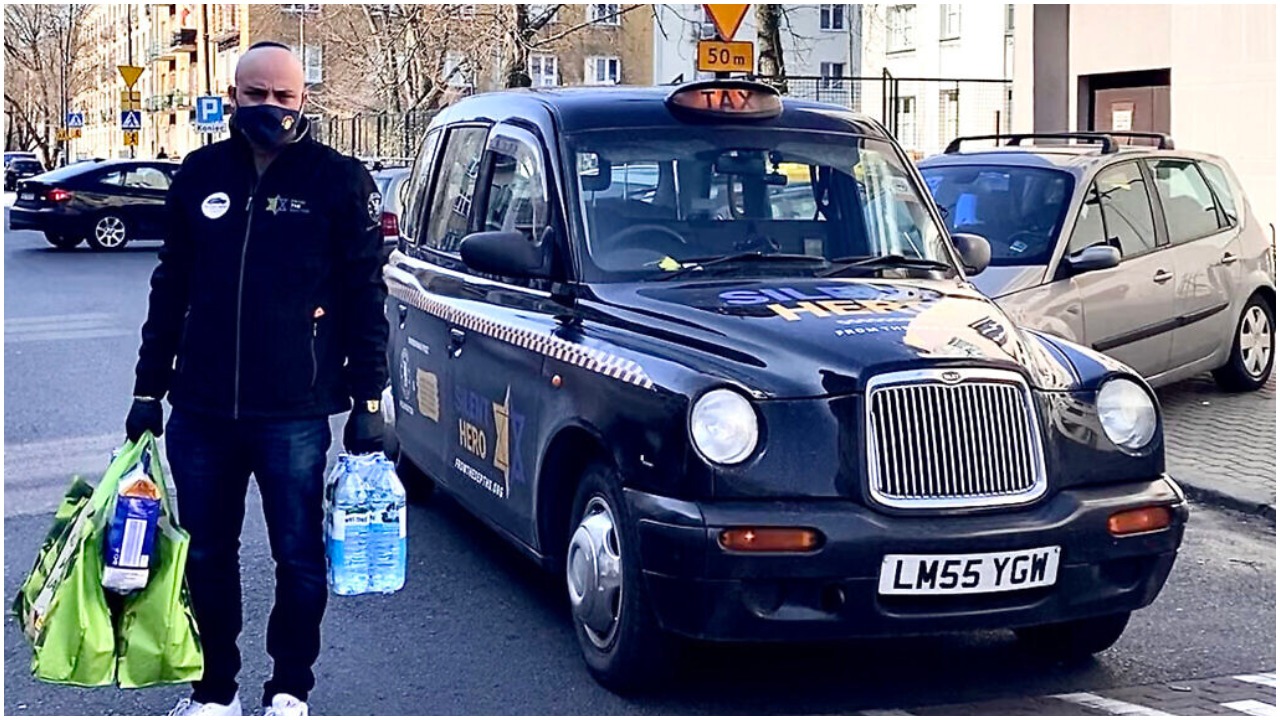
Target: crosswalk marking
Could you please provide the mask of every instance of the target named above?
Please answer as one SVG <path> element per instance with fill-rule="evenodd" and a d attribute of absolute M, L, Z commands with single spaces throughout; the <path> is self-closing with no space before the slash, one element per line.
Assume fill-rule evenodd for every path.
<path fill-rule="evenodd" d="M 1274 716 L 1277 711 L 1277 706 L 1253 700 L 1222 703 L 1224 707 L 1252 716 Z"/>
<path fill-rule="evenodd" d="M 1083 692 L 1053 695 L 1054 698 L 1111 714 L 1112 715 L 1131 716 L 1167 716 L 1171 714 L 1152 708 Z"/>
<path fill-rule="evenodd" d="M 1234 679 L 1245 682 L 1263 685 L 1275 688 L 1277 687 L 1276 673 L 1262 673 L 1256 674 L 1234 676 Z"/>

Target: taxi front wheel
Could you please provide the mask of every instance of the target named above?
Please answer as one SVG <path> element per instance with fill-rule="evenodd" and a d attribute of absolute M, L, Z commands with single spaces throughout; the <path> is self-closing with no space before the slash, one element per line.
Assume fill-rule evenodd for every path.
<path fill-rule="evenodd" d="M 617 472 L 609 466 L 594 463 L 585 472 L 576 491 L 565 565 L 566 580 L 576 636 L 590 672 L 601 685 L 618 693 L 641 689 L 657 682 L 668 669 L 673 639 L 660 629 L 648 600 L 640 569 L 637 530 L 627 516 Z"/>
<path fill-rule="evenodd" d="M 1035 653 L 1064 660 L 1082 660 L 1108 649 L 1122 636 L 1131 614 L 1124 612 L 1110 615 L 1018 629 L 1015 631 L 1019 640 Z"/>

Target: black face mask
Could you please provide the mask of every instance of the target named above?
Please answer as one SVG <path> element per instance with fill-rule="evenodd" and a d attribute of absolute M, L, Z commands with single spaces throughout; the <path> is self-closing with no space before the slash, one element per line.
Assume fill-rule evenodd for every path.
<path fill-rule="evenodd" d="M 233 123 L 248 139 L 254 146 L 262 150 L 278 150 L 294 137 L 300 118 L 300 111 L 267 104 L 243 106 L 237 107 L 233 115 Z"/>

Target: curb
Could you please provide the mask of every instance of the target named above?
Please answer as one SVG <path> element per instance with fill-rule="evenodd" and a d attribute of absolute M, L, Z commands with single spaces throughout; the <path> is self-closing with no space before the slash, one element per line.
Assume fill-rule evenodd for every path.
<path fill-rule="evenodd" d="M 1222 507 L 1241 512 L 1262 517 L 1274 524 L 1276 520 L 1276 509 L 1273 503 L 1260 502 L 1222 491 L 1218 489 L 1195 485 L 1185 480 L 1177 480 L 1187 497 L 1197 503 Z"/>

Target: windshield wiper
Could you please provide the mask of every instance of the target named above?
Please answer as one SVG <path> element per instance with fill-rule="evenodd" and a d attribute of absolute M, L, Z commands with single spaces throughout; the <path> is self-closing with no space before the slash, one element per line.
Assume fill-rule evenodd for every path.
<path fill-rule="evenodd" d="M 903 268 L 946 271 L 955 271 L 954 266 L 946 262 L 925 258 L 903 256 L 899 254 L 887 254 L 875 256 L 859 256 L 839 258 L 832 261 L 833 267 L 816 273 L 820 277 L 831 277 L 840 275 L 850 270 L 863 269 Z"/>
<path fill-rule="evenodd" d="M 769 254 L 759 251 L 751 251 L 721 256 L 713 256 L 697 258 L 691 258 L 682 262 L 683 267 L 660 276 L 658 280 L 668 280 L 690 272 L 703 270 L 720 265 L 726 265 L 739 262 L 773 262 L 777 261 L 790 262 L 800 261 L 825 264 L 825 259 L 820 257 L 808 255 L 779 253 Z"/>

